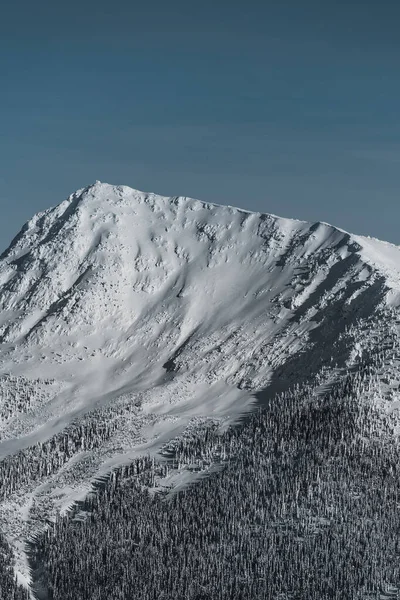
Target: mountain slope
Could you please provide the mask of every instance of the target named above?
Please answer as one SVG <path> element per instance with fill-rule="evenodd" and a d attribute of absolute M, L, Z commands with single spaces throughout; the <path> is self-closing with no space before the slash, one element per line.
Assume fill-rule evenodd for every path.
<path fill-rule="evenodd" d="M 323 223 L 313 224 L 208 204 L 185 198 L 168 198 L 98 183 L 74 194 L 58 206 L 37 215 L 26 224 L 0 259 L 0 388 L 1 392 L 0 455 L 5 465 L 40 463 L 65 436 L 78 441 L 55 462 L 18 478 L 11 485 L 3 484 L 0 528 L 21 543 L 42 518 L 87 491 L 89 478 L 139 453 L 156 452 L 173 437 L 209 418 L 233 421 L 277 391 L 315 379 L 327 387 L 344 370 L 354 367 L 366 353 L 375 351 L 390 332 L 397 336 L 396 316 L 400 299 L 400 247 L 350 234 Z M 94 442 L 81 430 L 96 431 Z"/>

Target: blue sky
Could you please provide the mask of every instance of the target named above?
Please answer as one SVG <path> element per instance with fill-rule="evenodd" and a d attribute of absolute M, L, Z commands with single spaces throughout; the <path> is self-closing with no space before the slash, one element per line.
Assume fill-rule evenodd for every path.
<path fill-rule="evenodd" d="M 136 1 L 30 2 L 4 3 L 0 23 L 0 207 L 0 248 L 4 248 L 26 219 L 39 210 L 61 202 L 69 193 L 98 179 L 168 195 L 185 195 L 294 218 L 327 221 L 354 232 L 376 236 L 400 244 L 400 110 L 400 43 L 398 33 L 400 3 L 393 1 L 332 1 L 296 0 L 235 2 L 226 0 L 191 2 L 153 0 L 139 5 Z"/>

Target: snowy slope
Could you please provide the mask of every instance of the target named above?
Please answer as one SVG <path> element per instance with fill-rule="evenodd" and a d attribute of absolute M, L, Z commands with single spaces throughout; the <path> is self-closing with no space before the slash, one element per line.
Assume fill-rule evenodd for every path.
<path fill-rule="evenodd" d="M 136 453 L 154 451 L 193 422 L 209 418 L 236 419 L 254 406 L 256 392 L 261 400 L 275 391 L 320 375 L 326 368 L 349 368 L 372 342 L 372 323 L 391 322 L 400 300 L 400 247 L 353 235 L 323 223 L 306 223 L 178 197 L 167 198 L 98 182 L 29 220 L 0 259 L 0 406 L 8 405 L 0 421 L 0 458 L 11 456 L 52 438 L 74 424 L 107 415 L 114 428 L 104 443 L 90 453 L 85 450 L 40 482 L 24 482 L 25 503 L 11 495 L 3 501 L 3 517 L 12 538 L 22 522 L 31 520 L 31 510 L 40 495 L 62 487 L 68 500 L 85 493 L 87 478 Z M 16 378 L 29 393 L 29 402 L 13 399 Z M 61 491 L 52 504 L 63 504 Z"/>
<path fill-rule="evenodd" d="M 335 317 L 335 333 L 339 333 L 341 320 L 371 313 L 387 298 L 392 302 L 400 287 L 400 248 L 349 234 L 322 223 L 311 224 L 207 204 L 184 198 L 166 198 L 99 183 L 76 193 L 56 208 L 33 217 L 3 255 L 0 265 L 1 349 L 0 372 L 54 379 L 66 388 L 46 406 L 46 428 L 36 431 L 44 423 L 40 409 L 25 426 L 16 419 L 3 433 L 7 438 L 31 430 L 34 436 L 1 444 L 0 452 L 14 451 L 26 443 L 57 432 L 75 415 L 124 393 L 145 393 L 148 410 L 178 413 L 189 408 L 197 413 L 230 412 L 230 403 L 243 405 L 237 387 L 255 391 L 267 386 L 276 368 L 320 337 L 325 339 Z"/>

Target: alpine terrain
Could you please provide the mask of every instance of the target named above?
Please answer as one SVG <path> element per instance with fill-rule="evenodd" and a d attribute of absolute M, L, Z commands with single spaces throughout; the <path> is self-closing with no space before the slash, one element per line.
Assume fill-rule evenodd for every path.
<path fill-rule="evenodd" d="M 327 224 L 296 221 L 180 197 L 168 198 L 98 182 L 28 221 L 0 258 L 0 595 L 1 599 L 88 600 L 223 600 L 294 599 L 299 600 L 396 598 L 400 592 L 400 368 L 400 247 L 348 233 Z"/>

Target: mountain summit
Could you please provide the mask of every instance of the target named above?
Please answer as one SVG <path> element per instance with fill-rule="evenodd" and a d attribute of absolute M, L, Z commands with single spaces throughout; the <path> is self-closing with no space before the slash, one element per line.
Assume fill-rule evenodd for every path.
<path fill-rule="evenodd" d="M 278 391 L 315 380 L 327 386 L 344 371 L 355 368 L 368 352 L 374 351 L 395 327 L 400 297 L 400 247 L 347 233 L 327 224 L 296 221 L 180 197 L 168 198 L 98 182 L 78 191 L 56 207 L 36 215 L 23 228 L 0 258 L 0 389 L 3 399 L 0 426 L 0 457 L 7 461 L 20 460 L 60 442 L 61 436 L 82 440 L 63 458 L 35 476 L 30 473 L 2 494 L 8 505 L 20 506 L 11 519 L 7 509 L 0 510 L 2 524 L 13 538 L 33 521 L 26 518 L 33 503 L 49 514 L 87 492 L 89 479 L 140 453 L 156 453 L 175 436 L 208 419 L 234 421 Z M 85 442 L 85 427 L 96 432 L 96 443 Z M 21 491 L 25 491 L 28 504 L 21 506 Z"/>
<path fill-rule="evenodd" d="M 323 223 L 306 223 L 178 197 L 168 198 L 98 182 L 77 192 L 56 207 L 32 217 L 3 254 L 0 263 L 0 370 L 5 373 L 56 380 L 65 389 L 46 405 L 46 417 L 34 410 L 25 429 L 17 417 L 9 425 L 19 433 L 38 434 L 36 424 L 42 427 L 40 439 L 61 429 L 75 416 L 126 393 L 144 395 L 146 409 L 180 416 L 186 411 L 205 416 L 245 409 L 244 395 L 266 389 L 286 365 L 306 367 L 311 377 L 327 359 L 344 366 L 352 351 L 352 344 L 340 345 L 338 335 L 362 318 L 367 320 L 389 305 L 397 306 L 400 296 L 400 247 L 350 234 Z M 18 442 L 13 431 L 13 449 L 30 442 L 23 434 Z M 285 372 L 283 385 L 298 376 Z"/>

